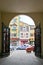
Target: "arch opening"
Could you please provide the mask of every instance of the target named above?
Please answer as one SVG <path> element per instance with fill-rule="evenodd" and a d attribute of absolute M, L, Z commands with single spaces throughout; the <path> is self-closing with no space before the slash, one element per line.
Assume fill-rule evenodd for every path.
<path fill-rule="evenodd" d="M 16 16 L 11 20 L 9 24 L 10 32 L 10 45 L 13 46 L 15 46 L 16 49 L 17 46 L 25 45 L 24 44 L 34 45 L 35 37 L 34 36 L 34 32 L 35 24 L 32 18 L 26 15 L 18 15 Z M 13 47 L 13 48 L 14 48 L 14 47 Z"/>

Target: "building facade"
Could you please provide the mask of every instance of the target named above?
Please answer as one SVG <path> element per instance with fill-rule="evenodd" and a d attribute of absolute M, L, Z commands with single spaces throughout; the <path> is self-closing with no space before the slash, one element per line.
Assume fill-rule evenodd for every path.
<path fill-rule="evenodd" d="M 30 25 L 30 43 L 32 44 L 33 43 L 34 45 L 35 37 L 35 25 Z"/>
<path fill-rule="evenodd" d="M 30 35 L 29 31 L 30 33 L 29 29 L 29 25 L 20 21 L 20 25 L 19 29 L 20 33 L 19 40 L 21 44 L 25 44 L 25 43 L 29 42 Z"/>
<path fill-rule="evenodd" d="M 9 25 L 10 29 L 10 43 L 14 45 L 18 45 L 19 35 L 19 29 L 18 31 L 19 27 L 18 17 L 15 17 L 11 24 Z"/>

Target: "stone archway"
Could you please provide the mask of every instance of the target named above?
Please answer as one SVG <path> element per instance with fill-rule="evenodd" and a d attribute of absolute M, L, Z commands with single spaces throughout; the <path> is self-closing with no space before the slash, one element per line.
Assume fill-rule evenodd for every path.
<path fill-rule="evenodd" d="M 9 22 L 10 22 L 12 18 L 20 14 L 20 13 L 14 13 L 2 12 L 1 16 L 2 14 L 1 20 L 7 25 L 5 26 L 9 26 Z M 26 15 L 30 16 L 34 21 L 37 26 L 37 22 L 40 21 L 41 23 L 41 28 L 43 29 L 43 21 L 42 23 L 43 19 L 43 14 L 41 13 L 24 13 Z M 41 51 L 43 57 L 43 33 L 41 34 L 42 37 L 41 41 L 42 41 L 41 45 L 42 49 L 42 53 Z M 43 30 L 40 31 L 42 31 L 43 32 Z M 22 14 L 22 13 L 21 13 L 21 14 Z"/>

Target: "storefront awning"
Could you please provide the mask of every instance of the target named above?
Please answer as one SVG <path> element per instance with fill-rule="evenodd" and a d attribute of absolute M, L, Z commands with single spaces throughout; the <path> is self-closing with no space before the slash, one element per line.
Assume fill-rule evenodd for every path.
<path fill-rule="evenodd" d="M 14 41 L 15 40 L 19 40 L 19 38 L 11 38 L 9 39 Z"/>

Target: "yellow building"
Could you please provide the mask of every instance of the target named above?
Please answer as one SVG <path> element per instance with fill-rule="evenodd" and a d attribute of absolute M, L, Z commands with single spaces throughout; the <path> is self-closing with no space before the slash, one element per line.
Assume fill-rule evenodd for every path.
<path fill-rule="evenodd" d="M 10 40 L 13 41 L 15 41 L 13 42 L 17 44 L 19 38 L 18 34 L 20 33 L 18 33 L 19 31 L 18 32 L 19 26 L 19 21 L 18 17 L 15 17 L 13 21 L 11 21 L 9 25 L 10 29 Z"/>

